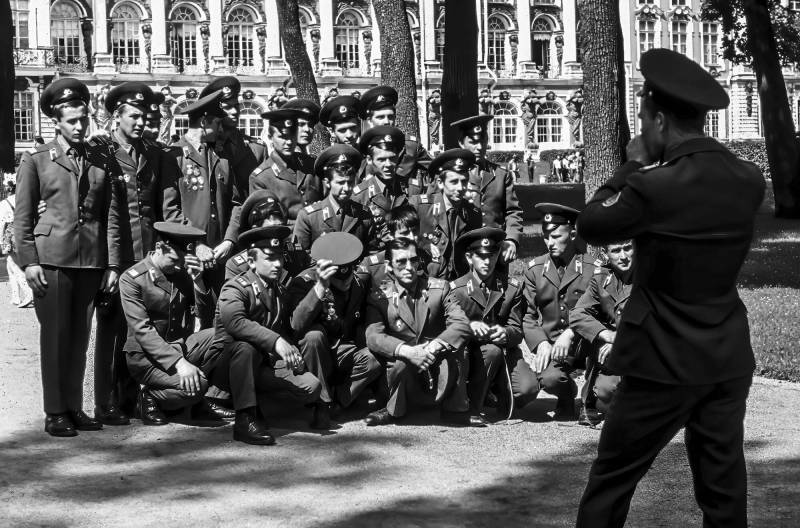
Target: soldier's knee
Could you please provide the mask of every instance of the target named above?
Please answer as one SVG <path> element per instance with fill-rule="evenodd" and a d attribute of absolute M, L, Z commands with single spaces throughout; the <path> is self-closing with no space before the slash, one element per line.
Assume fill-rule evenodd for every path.
<path fill-rule="evenodd" d="M 504 354 L 502 348 L 496 345 L 492 344 L 485 344 L 481 345 L 481 349 L 483 360 L 485 365 L 492 365 L 496 364 L 504 359 Z"/>
<path fill-rule="evenodd" d="M 368 350 L 364 350 L 360 355 L 358 360 L 363 369 L 367 372 L 376 376 L 381 372 L 382 368 L 381 364 Z"/>
<path fill-rule="evenodd" d="M 315 376 L 309 373 L 305 373 L 302 377 L 302 382 L 300 386 L 304 394 L 304 403 L 311 403 L 319 400 L 322 389 L 322 385 L 319 379 Z"/>
<path fill-rule="evenodd" d="M 231 348 L 231 357 L 234 358 L 251 359 L 260 356 L 259 352 L 254 346 L 247 342 L 238 341 L 233 344 Z"/>
<path fill-rule="evenodd" d="M 599 375 L 597 380 L 593 389 L 593 391 L 599 402 L 607 408 L 610 404 L 616 391 L 619 377 L 615 376 Z"/>
<path fill-rule="evenodd" d="M 327 348 L 328 344 L 326 333 L 321 329 L 312 329 L 305 334 L 299 343 L 302 349 L 307 349 L 305 348 L 320 349 Z"/>
<path fill-rule="evenodd" d="M 544 370 L 541 375 L 539 381 L 543 389 L 549 391 L 557 390 L 569 380 L 569 376 L 560 368 L 552 364 Z"/>

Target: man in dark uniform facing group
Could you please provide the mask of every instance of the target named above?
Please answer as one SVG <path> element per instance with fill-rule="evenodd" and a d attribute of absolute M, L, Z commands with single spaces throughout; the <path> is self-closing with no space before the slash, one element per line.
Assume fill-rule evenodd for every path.
<path fill-rule="evenodd" d="M 598 450 L 578 512 L 577 527 L 623 527 L 637 483 L 643 477 L 662 448 L 684 427 L 688 459 L 694 477 L 695 497 L 703 513 L 704 527 L 746 528 L 747 524 L 747 479 L 743 443 L 746 401 L 755 366 L 746 311 L 736 289 L 736 280 L 752 240 L 755 216 L 764 196 L 765 180 L 755 164 L 741 160 L 703 132 L 707 110 L 727 107 L 730 99 L 722 86 L 706 70 L 683 55 L 664 49 L 653 49 L 642 55 L 639 66 L 645 81 L 640 96 L 641 134 L 628 143 L 627 161 L 591 199 L 578 220 L 578 231 L 590 244 L 603 244 L 633 237 L 637 251 L 632 290 L 617 331 L 609 367 L 622 377 L 600 436 Z"/>
<path fill-rule="evenodd" d="M 280 109 L 290 109 L 299 110 L 300 112 L 296 119 L 297 123 L 297 132 L 296 149 L 303 159 L 303 163 L 309 163 L 313 166 L 313 158 L 308 151 L 309 146 L 313 141 L 315 134 L 315 127 L 319 120 L 320 106 L 309 99 L 293 98 L 286 102 Z"/>
<path fill-rule="evenodd" d="M 321 107 L 319 118 L 319 122 L 328 128 L 331 134 L 331 143 L 348 145 L 354 148 L 358 149 L 358 141 L 362 133 L 361 122 L 362 109 L 360 100 L 352 96 L 339 96 L 330 100 Z M 362 159 L 356 173 L 356 184 L 366 178 L 366 159 Z"/>

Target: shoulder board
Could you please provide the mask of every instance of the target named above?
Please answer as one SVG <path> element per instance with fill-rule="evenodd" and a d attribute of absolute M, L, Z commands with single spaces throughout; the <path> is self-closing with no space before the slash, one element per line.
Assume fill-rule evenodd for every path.
<path fill-rule="evenodd" d="M 259 174 L 263 173 L 266 167 L 264 166 L 260 166 L 255 169 L 252 174 L 254 176 L 261 175 Z"/>
<path fill-rule="evenodd" d="M 140 275 L 143 272 L 134 267 L 131 268 L 127 270 L 127 274 L 134 278 Z"/>
<path fill-rule="evenodd" d="M 266 146 L 266 144 L 264 141 L 257 137 L 249 136 L 245 136 L 245 141 L 249 143 L 254 143 L 262 146 Z"/>
<path fill-rule="evenodd" d="M 244 264 L 247 260 L 245 256 L 241 253 L 236 255 L 233 258 L 234 263 L 239 264 Z"/>
<path fill-rule="evenodd" d="M 518 279 L 513 277 L 511 279 L 510 277 L 508 283 L 516 287 L 520 285 L 520 283 Z"/>
<path fill-rule="evenodd" d="M 410 180 L 409 178 L 409 184 L 412 185 L 416 186 L 420 186 L 420 184 L 419 180 L 415 178 L 411 178 Z"/>
<path fill-rule="evenodd" d="M 655 163 L 642 167 L 637 171 L 640 172 L 644 172 L 649 171 L 662 166 L 663 165 L 660 161 Z"/>
<path fill-rule="evenodd" d="M 436 278 L 429 278 L 428 281 L 428 288 L 431 289 L 444 289 L 446 282 L 445 280 Z"/>
<path fill-rule="evenodd" d="M 309 205 L 304 208 L 307 213 L 310 213 L 314 212 L 315 209 L 314 209 L 313 205 Z"/>
<path fill-rule="evenodd" d="M 608 287 L 611 282 L 612 278 L 612 274 L 610 272 L 605 279 L 602 285 L 603 289 L 604 288 Z"/>
<path fill-rule="evenodd" d="M 236 282 L 245 287 L 249 286 L 250 283 L 249 282 L 246 278 L 242 276 L 238 276 L 237 278 L 236 276 Z"/>
<path fill-rule="evenodd" d="M 419 201 L 422 203 L 427 204 L 429 203 L 429 199 L 428 195 L 426 195 L 422 194 L 424 195 L 419 195 Z"/>
<path fill-rule="evenodd" d="M 141 261 L 136 264 L 127 270 L 127 272 L 130 276 L 135 278 L 143 273 L 148 269 L 146 263 L 143 261 Z"/>
<path fill-rule="evenodd" d="M 369 256 L 370 263 L 374 264 L 378 264 L 380 261 L 379 256 L 374 254 Z"/>
<path fill-rule="evenodd" d="M 51 148 L 47 145 L 37 145 L 33 150 L 28 152 L 30 155 L 34 155 L 38 154 L 47 153 L 53 150 L 55 150 L 55 147 Z"/>
<path fill-rule="evenodd" d="M 353 192 L 353 195 L 359 194 L 362 190 L 359 185 L 356 185 L 353 189 L 352 194 Z"/>
<path fill-rule="evenodd" d="M 417 137 L 413 135 L 409 135 L 408 137 L 407 135 L 407 141 L 413 142 L 417 142 Z"/>
<path fill-rule="evenodd" d="M 537 265 L 542 265 L 546 262 L 547 255 L 540 255 L 540 256 L 533 258 L 529 263 L 528 267 L 531 268 Z"/>
<path fill-rule="evenodd" d="M 450 288 L 453 289 L 457 287 L 455 281 L 450 281 L 449 284 Z"/>

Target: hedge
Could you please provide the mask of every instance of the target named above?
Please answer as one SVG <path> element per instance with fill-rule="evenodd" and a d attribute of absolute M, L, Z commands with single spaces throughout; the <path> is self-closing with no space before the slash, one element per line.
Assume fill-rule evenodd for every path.
<path fill-rule="evenodd" d="M 509 162 L 515 158 L 518 163 L 522 161 L 524 155 L 523 151 L 518 150 L 498 151 L 491 151 L 491 150 L 486 153 L 486 158 L 496 164 L 503 165 Z"/>
<path fill-rule="evenodd" d="M 765 178 L 770 179 L 770 173 L 764 139 L 756 139 L 754 140 L 736 140 L 723 143 L 730 151 L 739 157 L 757 164 L 762 171 Z"/>

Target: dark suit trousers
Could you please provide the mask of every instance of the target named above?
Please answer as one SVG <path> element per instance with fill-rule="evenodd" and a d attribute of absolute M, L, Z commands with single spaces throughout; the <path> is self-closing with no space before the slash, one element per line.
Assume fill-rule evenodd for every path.
<path fill-rule="evenodd" d="M 695 497 L 702 511 L 704 527 L 745 528 L 747 524 L 747 479 L 743 447 L 745 408 L 752 377 L 748 376 L 714 384 L 693 386 L 661 384 L 637 378 L 622 377 L 600 435 L 597 457 L 590 470 L 589 479 L 580 504 L 576 527 L 581 528 L 601 527 L 606 528 L 623 527 L 636 486 L 663 447 L 685 426 L 685 443 L 694 481 Z"/>
<path fill-rule="evenodd" d="M 510 390 L 519 405 L 523 406 L 536 398 L 540 389 L 536 375 L 525 361 L 519 348 L 515 347 L 509 350 L 504 354 L 503 348 L 496 345 L 473 343 L 467 346 L 470 351 L 469 386 L 470 408 L 478 413 L 482 411 L 486 395 L 493 384 L 501 384 L 505 390 Z"/>
<path fill-rule="evenodd" d="M 95 296 L 100 286 L 104 270 L 80 268 L 57 268 L 42 266 L 48 286 L 44 296 L 34 298 L 35 309 L 40 325 L 40 342 L 44 408 L 46 414 L 56 414 L 81 409 L 83 401 L 83 385 L 86 361 L 86 353 L 90 332 Z"/>
<path fill-rule="evenodd" d="M 125 357 L 124 346 L 127 336 L 127 323 L 121 305 L 119 292 L 110 298 L 108 306 L 102 310 L 98 305 L 96 313 L 96 323 L 94 389 L 96 405 L 129 405 L 135 402 L 138 389 L 138 385 L 131 377 L 128 371 Z"/>

